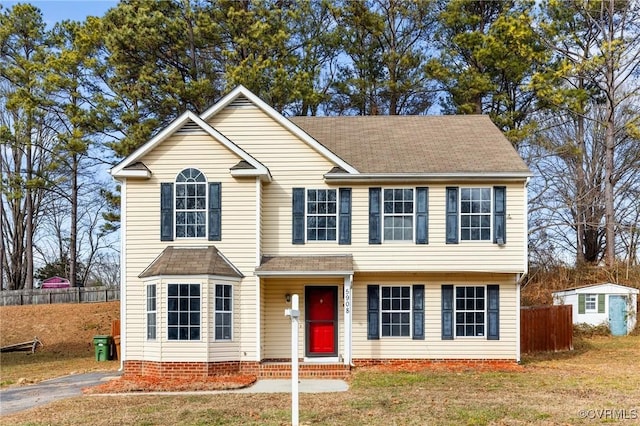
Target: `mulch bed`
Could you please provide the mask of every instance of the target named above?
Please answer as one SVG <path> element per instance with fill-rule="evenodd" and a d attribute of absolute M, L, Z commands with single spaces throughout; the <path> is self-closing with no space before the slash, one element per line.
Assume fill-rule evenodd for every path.
<path fill-rule="evenodd" d="M 94 387 L 84 389 L 83 393 L 88 394 L 146 392 L 161 392 L 194 391 L 226 390 L 243 388 L 251 385 L 257 380 L 257 376 L 251 375 L 215 376 L 203 378 L 202 377 L 161 379 L 156 377 L 128 375 L 104 383 Z"/>

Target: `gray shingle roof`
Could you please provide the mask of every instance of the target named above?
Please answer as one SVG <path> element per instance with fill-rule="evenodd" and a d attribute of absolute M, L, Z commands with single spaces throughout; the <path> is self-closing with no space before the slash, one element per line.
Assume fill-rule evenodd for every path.
<path fill-rule="evenodd" d="M 138 277 L 142 278 L 165 275 L 212 275 L 239 278 L 244 277 L 217 249 L 215 246 L 202 247 L 180 247 L 168 246 L 161 253 Z"/>
<path fill-rule="evenodd" d="M 308 273 L 353 272 L 353 259 L 351 255 L 342 255 L 328 256 L 324 256 L 263 256 L 261 260 L 261 265 L 256 269 L 256 273 L 282 272 L 295 273 Z"/>
<path fill-rule="evenodd" d="M 445 116 L 388 116 L 290 117 L 291 121 L 320 143 L 354 167 L 361 173 L 381 174 L 434 173 L 529 173 L 529 169 L 508 140 L 486 115 L 449 115 Z"/>

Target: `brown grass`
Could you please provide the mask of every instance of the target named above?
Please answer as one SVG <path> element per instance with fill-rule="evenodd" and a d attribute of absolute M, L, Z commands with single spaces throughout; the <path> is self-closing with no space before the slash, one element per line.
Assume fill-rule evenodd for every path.
<path fill-rule="evenodd" d="M 529 424 L 552 425 L 599 424 L 607 420 L 613 422 L 613 416 L 625 416 L 629 419 L 620 424 L 637 424 L 640 420 L 640 368 L 637 361 L 640 357 L 640 336 L 621 337 L 598 337 L 577 340 L 574 352 L 531 356 L 524 359 L 522 371 L 497 372 L 483 371 L 438 371 L 433 369 L 408 372 L 356 371 L 351 381 L 351 390 L 337 394 L 300 394 L 300 420 L 302 425 L 520 425 Z M 0 424 L 14 425 L 77 424 L 108 425 L 118 424 L 145 425 L 285 425 L 290 423 L 290 395 L 284 394 L 205 394 L 156 396 L 142 394 L 115 396 L 85 396 L 58 402 L 26 412 L 0 418 Z"/>
<path fill-rule="evenodd" d="M 0 346 L 28 341 L 36 337 L 44 344 L 33 354 L 22 352 L 2 353 L 0 360 L 0 386 L 7 386 L 19 381 L 29 383 L 77 372 L 111 369 L 118 369 L 119 361 L 95 362 L 95 352 L 93 344 L 93 335 L 110 335 L 112 321 L 119 318 L 119 301 L 107 303 L 34 305 L 0 307 Z"/>
<path fill-rule="evenodd" d="M 429 369 L 410 371 L 389 371 L 355 370 L 348 392 L 336 394 L 300 394 L 300 419 L 302 425 L 486 425 L 518 425 L 529 424 L 552 425 L 598 424 L 604 422 L 616 422 L 622 416 L 628 418 L 620 424 L 636 424 L 640 422 L 640 335 L 615 338 L 600 336 L 575 338 L 573 352 L 539 354 L 525 358 L 520 369 L 513 371 L 496 371 Z M 0 417 L 0 425 L 92 424 L 97 426 L 118 424 L 135 425 L 285 425 L 290 423 L 290 394 L 207 394 L 155 396 L 137 393 L 118 396 L 84 396 L 61 401 L 24 412 Z M 92 335 L 109 333 L 111 318 L 117 317 L 117 303 L 90 305 L 57 305 L 68 307 L 55 315 L 48 314 L 50 307 L 0 308 L 0 337 L 4 344 L 31 338 L 34 328 L 52 331 L 52 335 L 39 333 L 46 347 L 34 356 L 17 352 L 13 361 L 2 358 L 2 378 L 7 367 L 26 377 L 43 363 L 50 371 L 42 371 L 33 375 L 63 374 L 87 368 L 117 368 L 118 362 L 93 362 Z M 25 326 L 19 335 L 5 321 L 16 321 L 16 329 Z M 81 343 L 71 343 L 73 335 L 78 335 Z M 43 327 L 32 325 L 42 321 L 51 326 Z M 14 359 L 34 360 L 22 365 Z M 62 350 L 66 341 L 73 350 Z M 98 323 L 106 323 L 99 327 L 86 327 Z M 51 342 L 56 335 L 60 345 Z M 53 358 L 64 358 L 57 365 Z M 11 332 L 15 340 L 7 340 Z"/>

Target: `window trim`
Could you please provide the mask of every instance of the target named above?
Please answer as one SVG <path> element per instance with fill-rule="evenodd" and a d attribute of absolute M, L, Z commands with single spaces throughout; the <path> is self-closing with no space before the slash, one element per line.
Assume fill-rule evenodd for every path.
<path fill-rule="evenodd" d="M 477 339 L 488 340 L 488 285 L 465 284 L 453 285 L 453 325 L 452 323 L 453 331 L 453 335 L 454 339 Z M 483 288 L 484 309 L 482 311 L 478 310 L 465 310 L 462 312 L 483 312 L 483 336 L 474 335 L 472 336 L 462 335 L 458 335 L 457 328 L 458 324 L 457 319 L 458 308 L 457 307 L 457 288 L 468 288 L 466 287 Z M 478 324 L 474 322 L 474 326 Z"/>
<path fill-rule="evenodd" d="M 146 341 L 156 341 L 158 338 L 157 330 L 158 332 L 158 318 L 157 313 L 158 309 L 157 303 L 158 299 L 158 295 L 157 291 L 158 287 L 156 283 L 146 284 L 145 289 L 146 292 L 145 297 L 146 305 L 145 303 L 146 335 Z M 151 325 L 149 319 L 150 314 L 154 315 L 153 333 L 153 337 L 150 337 L 150 331 Z M 149 305 L 151 298 L 153 301 L 154 309 L 152 310 L 149 309 Z M 154 293 L 153 299 L 150 297 L 150 288 L 153 287 Z"/>
<path fill-rule="evenodd" d="M 585 293 L 585 314 L 590 313 L 598 313 L 598 294 L 596 293 Z M 593 302 L 593 308 L 590 308 L 589 305 L 590 302 Z M 592 298 L 593 296 L 593 301 L 589 300 L 591 296 Z"/>
<path fill-rule="evenodd" d="M 203 332 L 205 328 L 203 325 L 203 286 L 201 283 L 189 282 L 171 282 L 166 284 L 166 299 L 167 303 L 166 314 L 167 317 L 166 322 L 166 327 L 167 333 L 166 340 L 170 342 L 200 342 L 204 340 Z M 199 339 L 190 339 L 190 333 L 192 326 L 189 319 L 188 331 L 189 329 L 189 338 L 185 339 L 180 339 L 179 332 L 180 323 L 179 320 L 179 316 L 182 312 L 179 308 L 179 301 L 178 304 L 178 310 L 173 311 L 169 309 L 169 288 L 173 285 L 178 286 L 185 285 L 189 286 L 196 285 L 199 289 L 199 293 L 198 300 L 199 298 L 198 312 L 200 319 L 198 324 L 199 334 Z M 169 322 L 169 315 L 174 312 L 178 314 L 178 324 L 173 326 L 178 328 L 178 337 L 174 339 L 170 338 L 169 330 L 171 326 Z M 190 308 L 185 312 L 189 315 L 193 313 Z M 191 300 L 191 295 L 189 295 L 187 300 Z M 178 294 L 178 300 L 180 299 L 180 295 Z"/>
<path fill-rule="evenodd" d="M 413 322 L 414 306 L 414 302 L 413 285 L 409 284 L 398 284 L 386 285 L 380 284 L 379 291 L 379 313 L 380 317 L 379 322 L 379 329 L 378 331 L 380 338 L 399 339 L 412 339 L 414 336 Z M 405 336 L 401 335 L 400 336 L 386 335 L 383 334 L 383 313 L 409 313 L 409 335 Z M 408 286 L 409 290 L 409 310 L 395 310 L 391 309 L 387 310 L 383 310 L 383 288 L 403 288 Z"/>
<path fill-rule="evenodd" d="M 459 192 L 458 197 L 458 233 L 460 242 L 469 243 L 480 243 L 493 242 L 494 238 L 494 228 L 495 208 L 494 203 L 495 199 L 493 186 L 461 186 L 457 188 Z M 490 213 L 463 213 L 462 208 L 462 201 L 463 197 L 462 194 L 464 190 L 472 190 L 477 189 L 481 190 L 486 189 L 489 193 L 489 203 Z M 481 216 L 489 214 L 489 238 L 485 239 L 464 239 L 462 229 L 462 219 L 463 215 L 468 216 Z M 468 229 L 482 229 L 482 227 L 478 228 L 470 228 Z"/>
<path fill-rule="evenodd" d="M 382 187 L 380 197 L 380 215 L 381 237 L 381 243 L 398 244 L 405 244 L 409 243 L 414 244 L 416 243 L 416 212 L 417 208 L 416 201 L 416 187 Z M 385 197 L 385 190 L 412 190 L 412 200 L 413 206 L 411 215 L 405 214 L 400 215 L 395 213 L 389 214 L 385 213 L 384 209 Z M 385 238 L 385 217 L 394 217 L 395 216 L 411 216 L 412 222 L 411 233 L 411 239 L 398 240 Z"/>
<path fill-rule="evenodd" d="M 227 283 L 216 283 L 213 287 L 213 340 L 220 342 L 229 342 L 234 340 L 234 320 L 233 316 L 234 310 L 234 285 Z M 229 327 L 230 329 L 230 338 L 216 338 L 216 332 L 217 328 L 216 315 L 219 313 L 224 314 L 228 314 L 230 319 Z M 217 307 L 217 288 L 218 286 L 230 288 L 230 311 L 218 310 Z"/>
<path fill-rule="evenodd" d="M 173 201 L 173 212 L 174 228 L 173 230 L 176 240 L 185 240 L 208 239 L 209 233 L 209 181 L 204 173 L 198 167 L 183 167 L 176 175 L 173 181 L 174 186 Z M 204 235 L 191 237 L 187 236 L 178 236 L 178 225 L 177 217 L 178 213 L 177 202 L 178 185 L 187 185 L 185 184 L 203 185 L 204 189 L 204 209 L 196 209 L 192 210 L 184 209 L 180 209 L 180 212 L 199 212 L 204 214 L 205 222 L 205 226 Z M 177 180 L 180 175 L 184 172 L 191 169 L 196 170 L 203 176 L 205 182 L 178 182 Z"/>
<path fill-rule="evenodd" d="M 318 188 L 304 187 L 304 243 L 339 243 L 340 239 L 340 225 L 339 220 L 341 211 L 340 210 L 340 188 Z M 309 216 L 308 207 L 309 200 L 308 193 L 310 191 L 328 191 L 335 191 L 335 200 L 336 210 L 333 215 L 327 214 L 323 214 L 324 217 L 334 216 L 336 224 L 335 229 L 335 239 L 316 240 L 309 240 L 308 235 L 309 230 L 308 221 Z M 313 216 L 318 217 L 317 213 Z"/>

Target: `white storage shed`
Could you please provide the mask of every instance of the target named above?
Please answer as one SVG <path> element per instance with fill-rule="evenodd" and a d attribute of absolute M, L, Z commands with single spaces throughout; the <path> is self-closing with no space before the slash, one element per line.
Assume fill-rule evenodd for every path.
<path fill-rule="evenodd" d="M 596 326 L 605 323 L 609 325 L 612 335 L 626 335 L 635 328 L 637 315 L 637 301 L 639 289 L 611 283 L 603 283 L 573 288 L 553 292 L 553 300 L 555 305 L 573 305 L 573 324 L 585 323 Z"/>

